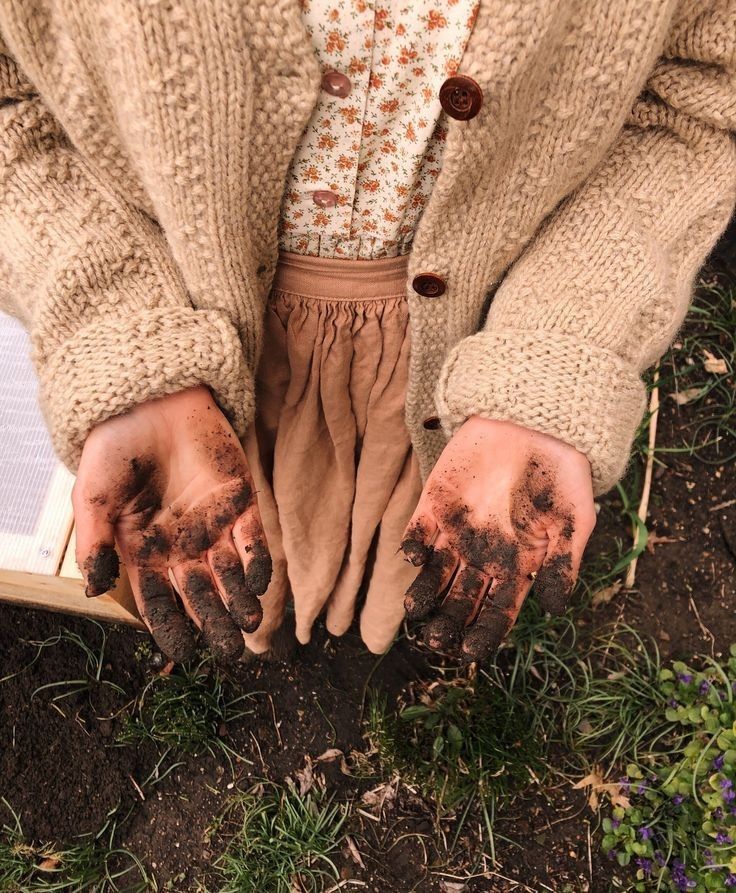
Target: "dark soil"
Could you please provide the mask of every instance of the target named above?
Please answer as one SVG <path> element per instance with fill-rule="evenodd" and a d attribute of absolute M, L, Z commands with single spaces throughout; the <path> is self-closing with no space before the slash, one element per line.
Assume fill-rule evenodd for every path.
<path fill-rule="evenodd" d="M 128 629 L 108 628 L 101 681 L 77 691 L 58 682 L 86 679 L 86 654 L 69 640 L 44 648 L 35 663 L 39 642 L 56 636 L 62 626 L 83 638 L 93 650 L 100 647 L 101 629 L 87 620 L 0 606 L 0 680 L 12 675 L 0 684 L 0 795 L 16 810 L 28 839 L 67 842 L 76 835 L 99 830 L 115 806 L 129 813 L 116 841 L 140 857 L 157 879 L 159 887 L 185 893 L 203 879 L 221 841 L 207 832 L 235 788 L 246 789 L 251 778 L 296 779 L 307 763 L 330 749 L 363 751 L 362 716 L 369 688 L 383 692 L 391 705 L 413 680 L 433 678 L 435 658 L 403 640 L 381 661 L 367 653 L 352 632 L 339 641 L 319 632 L 309 646 L 296 648 L 289 662 L 249 664 L 231 681 L 235 692 L 254 692 L 251 714 L 219 731 L 229 745 L 248 760 L 236 764 L 234 782 L 223 754 L 187 758 L 175 771 L 142 795 L 138 788 L 154 769 L 158 755 L 152 745 L 112 746 L 126 706 L 155 672 L 149 661 L 135 654 L 148 637 Z M 583 615 L 579 624 L 593 630 L 610 622 L 627 623 L 652 636 L 667 657 L 726 651 L 736 637 L 736 505 L 714 508 L 736 498 L 736 470 L 730 465 L 708 464 L 671 453 L 654 477 L 648 527 L 661 539 L 639 559 L 635 590 Z M 550 790 L 534 787 L 495 820 L 497 876 L 469 881 L 466 891 L 589 891 L 607 890 L 611 867 L 598 861 L 597 822 L 582 794 L 565 785 Z M 400 787 L 379 823 L 353 815 L 350 832 L 360 838 L 364 869 L 345 852 L 340 862 L 342 877 L 362 879 L 374 893 L 440 892 L 439 880 L 427 870 L 444 866 L 433 844 L 433 820 L 425 802 L 408 788 Z M 615 539 L 630 539 L 616 495 L 604 499 L 588 555 L 608 550 Z M 680 446 L 682 425 L 691 409 L 663 400 L 658 444 Z M 327 786 L 338 794 L 358 796 L 374 782 L 344 775 L 338 761 L 320 764 Z M 472 854 L 478 828 L 468 823 L 460 846 Z M 10 818 L 0 804 L 0 823 Z M 443 867 L 451 880 L 453 865 Z"/>

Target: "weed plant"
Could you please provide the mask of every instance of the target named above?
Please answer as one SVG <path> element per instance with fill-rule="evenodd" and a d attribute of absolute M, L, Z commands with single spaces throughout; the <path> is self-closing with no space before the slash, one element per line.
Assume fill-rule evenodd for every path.
<path fill-rule="evenodd" d="M 149 877 L 141 862 L 129 851 L 113 846 L 116 827 L 114 815 L 109 817 L 105 826 L 96 834 L 83 837 L 78 843 L 62 847 L 46 844 L 38 845 L 28 841 L 23 833 L 20 820 L 7 802 L 2 800 L 12 817 L 12 823 L 3 827 L 0 833 L 0 889 L 5 893 L 124 893 L 151 893 L 157 889 L 155 881 Z"/>
<path fill-rule="evenodd" d="M 223 727 L 249 713 L 248 704 L 252 696 L 249 692 L 233 698 L 229 693 L 225 681 L 217 669 L 209 662 L 205 660 L 195 665 L 183 665 L 167 675 L 155 675 L 137 697 L 132 714 L 128 716 L 115 742 L 120 745 L 134 745 L 143 741 L 152 741 L 165 757 L 197 756 L 207 752 L 214 754 L 219 751 L 230 759 L 238 756 L 225 741 L 220 733 Z"/>
<path fill-rule="evenodd" d="M 699 893 L 736 888 L 736 659 L 736 644 L 725 662 L 704 658 L 697 668 L 678 661 L 660 671 L 656 684 L 660 727 L 670 724 L 673 733 L 659 737 L 656 749 L 629 764 L 620 784 L 631 805 L 618 805 L 604 821 L 603 850 L 620 864 L 636 867 L 636 890 L 692 891 Z"/>
<path fill-rule="evenodd" d="M 218 893 L 292 893 L 297 890 L 307 893 L 318 893 L 339 881 L 338 870 L 333 860 L 339 849 L 347 807 L 332 802 L 315 790 L 302 797 L 293 789 L 268 784 L 259 786 L 244 794 L 240 794 L 230 805 L 225 824 L 233 834 L 224 853 L 213 865 L 215 877 L 211 881 Z"/>

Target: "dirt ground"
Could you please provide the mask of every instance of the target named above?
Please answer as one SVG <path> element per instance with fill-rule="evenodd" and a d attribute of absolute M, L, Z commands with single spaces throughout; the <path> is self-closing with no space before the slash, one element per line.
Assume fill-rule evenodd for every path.
<path fill-rule="evenodd" d="M 364 651 L 354 633 L 336 641 L 320 631 L 309 646 L 295 649 L 289 661 L 246 665 L 231 682 L 235 692 L 255 692 L 247 703 L 248 715 L 218 730 L 224 741 L 247 759 L 236 764 L 234 781 L 222 752 L 188 758 L 146 794 L 138 789 L 158 760 L 154 745 L 113 746 L 131 699 L 158 670 L 139 650 L 145 636 L 129 629 L 108 628 L 101 678 L 120 687 L 96 684 L 57 700 L 63 680 L 86 679 L 87 655 L 69 639 L 40 651 L 35 644 L 55 636 L 62 625 L 97 648 L 101 631 L 88 621 L 3 606 L 0 610 L 0 679 L 15 674 L 0 685 L 0 794 L 16 810 L 28 839 L 67 842 L 76 835 L 98 830 L 116 807 L 129 816 L 121 825 L 116 844 L 134 852 L 157 878 L 158 887 L 184 893 L 207 881 L 208 868 L 222 841 L 207 832 L 232 793 L 260 777 L 280 782 L 303 771 L 307 755 L 314 759 L 333 747 L 347 755 L 365 750 L 363 719 L 369 690 L 379 690 L 391 705 L 417 680 L 434 678 L 433 658 L 404 639 L 380 662 Z M 656 541 L 639 559 L 635 589 L 579 616 L 579 626 L 590 629 L 611 622 L 626 623 L 652 636 L 667 657 L 724 651 L 736 640 L 736 506 L 717 507 L 736 498 L 736 471 L 732 461 L 720 465 L 716 452 L 701 458 L 668 452 L 654 474 L 648 525 Z M 597 822 L 581 793 L 562 783 L 557 787 L 533 786 L 495 820 L 497 875 L 468 881 L 466 891 L 544 890 L 583 891 L 607 889 L 610 869 L 598 859 Z M 341 878 L 362 880 L 375 893 L 454 890 L 435 873 L 443 860 L 433 841 L 432 816 L 422 798 L 403 788 L 379 823 L 353 812 L 349 821 L 350 834 L 360 839 L 364 868 L 345 852 L 340 860 Z M 598 525 L 587 554 L 604 552 L 616 538 L 630 538 L 615 492 L 602 502 Z M 679 446 L 692 410 L 665 397 L 659 420 L 658 446 Z M 328 788 L 341 797 L 356 797 L 376 783 L 374 779 L 343 774 L 335 761 L 322 764 Z M 727 263 L 734 250 L 729 241 L 721 251 Z M 467 848 L 478 845 L 470 823 Z M 456 864 L 443 866 L 450 884 Z"/>

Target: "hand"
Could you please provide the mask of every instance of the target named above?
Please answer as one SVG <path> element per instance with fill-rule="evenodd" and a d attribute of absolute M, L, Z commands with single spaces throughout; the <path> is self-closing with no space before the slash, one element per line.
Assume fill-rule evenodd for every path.
<path fill-rule="evenodd" d="M 412 563 L 424 566 L 406 593 L 405 606 L 409 618 L 418 619 L 433 613 L 423 632 L 425 642 L 434 649 L 452 650 L 462 641 L 462 654 L 468 660 L 481 660 L 497 649 L 511 628 L 534 581 L 536 594 L 546 611 L 562 614 L 575 582 L 584 549 L 596 521 L 590 468 L 587 458 L 571 446 L 555 438 L 506 422 L 470 417 L 452 437 L 429 476 L 417 508 L 407 528 L 401 549 Z"/>
<path fill-rule="evenodd" d="M 252 633 L 263 619 L 259 596 L 265 592 L 271 576 L 271 563 L 253 490 L 252 480 L 240 442 L 205 387 L 196 387 L 164 398 L 148 401 L 95 427 L 86 440 L 72 496 L 76 523 L 77 561 L 83 573 L 89 597 L 111 589 L 119 572 L 115 541 L 126 565 L 138 610 L 163 653 L 179 662 L 193 655 L 196 634 L 180 607 L 169 579 L 169 569 L 186 613 L 200 630 L 209 647 L 220 659 L 235 660 L 245 649 L 241 630 Z"/>

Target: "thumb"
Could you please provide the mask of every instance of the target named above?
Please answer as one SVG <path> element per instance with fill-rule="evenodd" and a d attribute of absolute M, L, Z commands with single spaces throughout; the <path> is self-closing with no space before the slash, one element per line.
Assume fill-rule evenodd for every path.
<path fill-rule="evenodd" d="M 76 560 L 83 577 L 85 585 L 85 594 L 89 597 L 98 596 L 112 589 L 119 575 L 120 565 L 118 555 L 115 549 L 114 525 L 110 519 L 106 503 L 98 498 L 90 499 L 77 481 L 72 494 L 72 503 L 74 512 L 76 539 Z"/>

